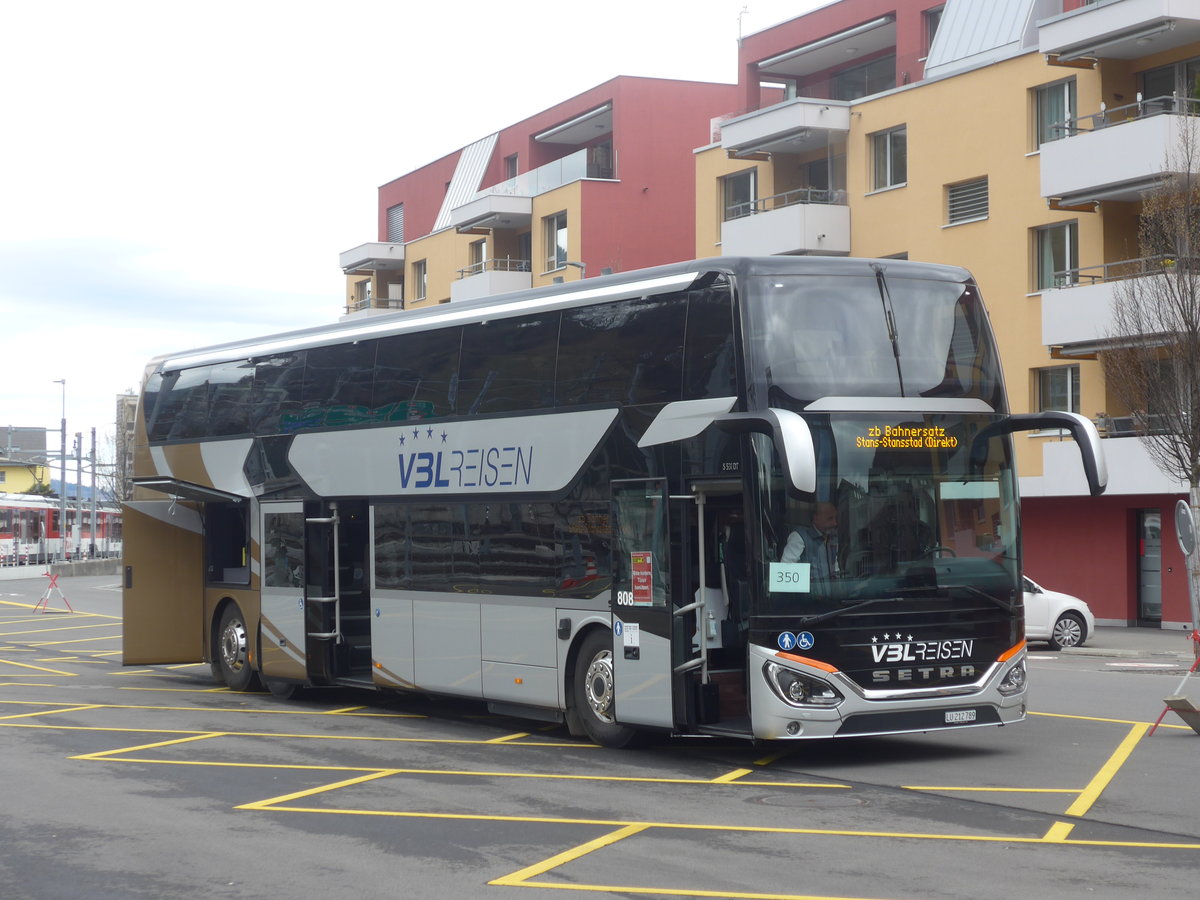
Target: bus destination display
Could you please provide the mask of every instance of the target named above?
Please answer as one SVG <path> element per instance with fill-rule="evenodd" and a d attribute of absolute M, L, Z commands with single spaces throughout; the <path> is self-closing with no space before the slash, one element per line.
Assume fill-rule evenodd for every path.
<path fill-rule="evenodd" d="M 867 426 L 864 433 L 856 437 L 856 446 L 860 448 L 875 449 L 955 449 L 959 446 L 959 437 L 947 433 L 945 427 L 932 425 L 904 425 Z"/>

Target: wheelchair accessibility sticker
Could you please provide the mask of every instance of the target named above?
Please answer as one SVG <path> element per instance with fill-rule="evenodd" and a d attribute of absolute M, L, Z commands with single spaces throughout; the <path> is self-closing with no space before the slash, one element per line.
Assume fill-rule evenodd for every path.
<path fill-rule="evenodd" d="M 781 632 L 777 638 L 777 644 L 782 651 L 790 651 L 794 649 L 807 650 L 811 649 L 815 643 L 815 637 L 809 632 L 806 631 L 797 633 Z"/>

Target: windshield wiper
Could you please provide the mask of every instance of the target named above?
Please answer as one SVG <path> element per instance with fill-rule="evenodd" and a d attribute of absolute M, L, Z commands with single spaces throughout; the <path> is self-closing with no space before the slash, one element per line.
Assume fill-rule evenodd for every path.
<path fill-rule="evenodd" d="M 894 357 L 901 396 L 906 396 L 898 340 L 898 335 L 893 306 L 883 271 L 883 265 L 873 263 L 872 267 L 875 273 L 878 288 L 883 308 L 885 321 Z"/>

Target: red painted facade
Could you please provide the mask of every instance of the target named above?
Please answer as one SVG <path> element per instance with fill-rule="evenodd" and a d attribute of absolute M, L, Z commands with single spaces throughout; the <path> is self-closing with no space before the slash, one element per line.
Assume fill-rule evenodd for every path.
<path fill-rule="evenodd" d="M 1178 495 L 1114 495 L 1095 498 L 1079 497 L 1026 498 L 1022 503 L 1022 543 L 1024 572 L 1046 588 L 1074 594 L 1087 601 L 1097 619 L 1109 624 L 1137 624 L 1139 620 L 1139 561 L 1147 550 L 1139 532 L 1138 511 L 1154 510 L 1160 513 L 1162 623 L 1188 623 L 1190 618 L 1186 561 L 1179 546 L 1173 517 Z"/>
<path fill-rule="evenodd" d="M 571 227 L 580 229 L 581 257 L 592 274 L 607 266 L 619 271 L 688 259 L 695 255 L 693 230 L 695 197 L 693 149 L 710 143 L 712 119 L 732 113 L 737 104 L 737 86 L 620 76 L 501 130 L 480 188 L 506 181 L 505 160 L 516 154 L 519 175 L 595 143 L 611 140 L 616 171 L 614 181 L 590 180 L 583 183 L 583 220 Z M 387 209 L 402 201 L 405 208 L 405 243 L 431 233 L 461 152 L 457 151 L 384 185 L 379 189 L 378 240 L 387 240 Z M 534 136 L 606 105 L 612 104 L 612 131 L 600 134 L 589 144 L 565 145 L 535 141 Z"/>
<path fill-rule="evenodd" d="M 857 0 L 857 2 L 834 3 L 743 39 L 738 60 L 744 113 L 760 107 L 758 62 L 886 16 L 895 18 L 895 46 L 874 56 L 894 51 L 896 58 L 896 85 L 922 80 L 924 68 L 923 61 L 928 51 L 925 12 L 943 7 L 945 0 Z M 816 73 L 805 81 L 811 88 L 828 80 L 829 76 L 837 71 L 860 65 L 873 57 L 869 55 L 846 60 L 845 64 Z M 828 96 L 823 93 L 802 87 L 801 93 L 806 96 Z"/>

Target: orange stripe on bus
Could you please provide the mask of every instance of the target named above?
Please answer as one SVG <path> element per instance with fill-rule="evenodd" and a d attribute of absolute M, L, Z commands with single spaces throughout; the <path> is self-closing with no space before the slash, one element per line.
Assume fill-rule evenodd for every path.
<path fill-rule="evenodd" d="M 824 662 L 783 652 L 776 652 L 777 657 L 804 664 L 829 673 L 835 673 L 839 671 L 836 667 Z"/>
<path fill-rule="evenodd" d="M 998 661 L 1003 662 L 1009 660 L 1026 647 L 1027 641 L 1023 640 L 998 657 Z"/>

